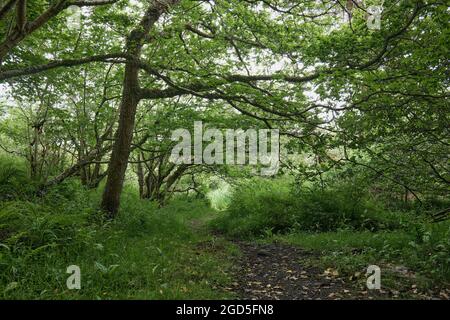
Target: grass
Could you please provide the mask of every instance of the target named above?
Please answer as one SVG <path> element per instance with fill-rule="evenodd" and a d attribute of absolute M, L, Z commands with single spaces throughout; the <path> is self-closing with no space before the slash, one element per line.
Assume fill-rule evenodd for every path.
<path fill-rule="evenodd" d="M 366 273 L 368 265 L 377 265 L 382 269 L 383 288 L 399 292 L 400 296 L 406 298 L 413 297 L 413 292 L 409 289 L 416 288 L 425 292 L 432 289 L 437 290 L 450 287 L 450 277 L 448 244 L 446 248 L 441 243 L 449 240 L 443 237 L 433 241 L 428 241 L 419 240 L 416 234 L 403 230 L 377 232 L 340 230 L 341 231 L 319 233 L 297 232 L 289 234 L 268 236 L 262 241 L 277 241 L 297 246 L 315 253 L 311 257 L 309 264 L 318 266 L 324 270 L 330 268 L 337 271 L 340 276 L 357 282 L 362 289 L 365 287 Z M 450 223 L 443 223 L 439 225 L 428 226 L 432 232 L 437 233 L 447 230 L 447 235 L 450 227 Z"/>
<path fill-rule="evenodd" d="M 26 183 L 26 175 L 20 174 L 20 167 L 10 163 L 0 170 L 0 177 L 5 192 L 0 202 L 0 299 L 223 299 L 236 298 L 225 289 L 232 283 L 231 265 L 240 255 L 239 249 L 225 238 L 215 236 L 208 227 L 221 231 L 225 236 L 252 241 L 281 241 L 313 252 L 310 261 L 301 261 L 324 269 L 333 268 L 342 276 L 364 287 L 366 267 L 373 264 L 381 266 L 383 287 L 401 291 L 408 298 L 413 285 L 421 290 L 450 287 L 450 221 L 433 224 L 427 223 L 415 212 L 390 211 L 375 201 L 344 186 L 336 190 L 323 190 L 311 189 L 296 195 L 287 180 L 249 180 L 232 188 L 220 186 L 206 200 L 194 200 L 188 197 L 174 199 L 168 206 L 161 208 L 146 200 L 139 199 L 137 191 L 129 186 L 123 194 L 120 212 L 115 221 L 105 221 L 96 209 L 102 191 L 87 191 L 75 181 L 70 181 L 50 190 L 44 196 L 36 197 L 34 192 L 22 192 L 20 186 Z M 81 290 L 69 290 L 65 284 L 69 275 L 65 271 L 72 264 L 81 268 Z M 216 212 L 210 205 L 221 209 Z"/>
<path fill-rule="evenodd" d="M 70 206 L 57 208 L 48 203 L 32 204 L 17 202 L 2 205 L 3 221 L 7 216 L 7 208 L 13 206 L 13 213 L 21 205 L 24 214 L 32 215 L 29 225 L 13 230 L 9 229 L 8 239 L 4 239 L 0 248 L 0 299 L 224 299 L 234 297 L 221 288 L 231 281 L 226 271 L 229 264 L 228 256 L 232 251 L 225 242 L 217 247 L 221 250 L 207 251 L 202 249 L 203 244 L 212 242 L 212 237 L 205 232 L 193 231 L 188 222 L 211 214 L 211 210 L 204 202 L 175 202 L 163 209 L 158 209 L 147 201 L 139 200 L 136 196 L 133 189 L 124 195 L 119 218 L 111 224 L 92 220 L 96 216 L 89 204 L 97 195 L 90 195 L 92 199 L 83 204 L 74 203 Z M 70 265 L 78 265 L 81 270 L 81 290 L 68 290 L 66 286 L 67 273 L 66 268 Z M 71 206 L 86 212 L 81 218 L 69 210 Z M 65 220 L 64 227 L 55 223 L 49 223 L 57 218 Z M 33 229 L 29 228 L 37 221 L 42 221 Z"/>
<path fill-rule="evenodd" d="M 393 211 L 385 207 L 381 203 L 356 189 L 351 185 L 342 184 L 323 190 L 311 187 L 295 195 L 284 180 L 253 180 L 238 187 L 232 195 L 229 209 L 219 214 L 218 218 L 211 222 L 211 227 L 232 238 L 245 238 L 252 241 L 279 241 L 297 246 L 313 252 L 310 263 L 324 269 L 331 268 L 338 271 L 340 275 L 354 280 L 357 273 L 361 287 L 365 286 L 365 273 L 369 265 L 378 265 L 382 269 L 385 288 L 396 287 L 403 290 L 412 286 L 424 290 L 450 287 L 450 221 L 429 224 L 418 211 Z"/>

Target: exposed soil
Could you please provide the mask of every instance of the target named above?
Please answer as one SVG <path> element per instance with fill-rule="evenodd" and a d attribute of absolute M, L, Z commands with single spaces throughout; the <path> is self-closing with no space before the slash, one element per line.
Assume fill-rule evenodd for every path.
<path fill-rule="evenodd" d="M 231 286 L 224 289 L 235 293 L 240 299 L 251 300 L 356 300 L 379 299 L 400 299 L 406 296 L 395 290 L 386 289 L 382 290 L 367 290 L 365 286 L 365 276 L 361 272 L 359 281 L 341 277 L 337 271 L 332 269 L 323 270 L 312 263 L 318 257 L 319 253 L 304 250 L 296 246 L 280 243 L 265 243 L 237 241 L 233 241 L 240 249 L 241 254 L 236 260 L 232 269 L 233 279 Z M 426 294 L 420 293 L 415 288 L 409 288 L 407 296 L 414 297 L 414 299 L 449 299 L 450 292 L 448 290 L 442 291 L 431 291 Z M 217 244 L 208 242 L 198 247 L 200 251 L 221 251 Z M 193 221 L 190 226 L 195 230 L 199 230 L 204 225 L 199 221 Z M 394 268 L 402 278 L 408 272 Z M 214 236 L 221 237 L 218 233 Z"/>
<path fill-rule="evenodd" d="M 313 253 L 308 252 L 295 247 L 278 243 L 263 244 L 236 242 L 243 254 L 235 268 L 235 274 L 236 280 L 233 284 L 232 290 L 236 292 L 242 299 L 297 300 L 338 299 L 355 299 L 355 288 L 347 286 L 343 280 L 330 274 L 327 274 L 315 267 L 311 267 L 304 263 Z M 368 293 L 366 292 L 359 298 L 367 298 Z"/>
<path fill-rule="evenodd" d="M 330 269 L 324 270 L 309 265 L 308 260 L 317 256 L 318 253 L 305 251 L 297 247 L 280 243 L 273 243 L 265 244 L 242 242 L 235 242 L 239 247 L 242 253 L 234 268 L 234 275 L 235 279 L 230 290 L 236 293 L 242 299 L 258 300 L 262 299 L 271 300 L 337 300 L 398 299 L 405 296 L 394 290 L 368 290 L 360 283 L 365 281 L 365 275 L 362 276 L 363 281 L 352 281 L 347 278 L 340 277 L 336 270 Z M 448 292 L 430 292 L 426 294 L 420 293 L 415 289 L 410 289 L 408 296 L 414 296 L 414 299 L 448 299 Z"/>

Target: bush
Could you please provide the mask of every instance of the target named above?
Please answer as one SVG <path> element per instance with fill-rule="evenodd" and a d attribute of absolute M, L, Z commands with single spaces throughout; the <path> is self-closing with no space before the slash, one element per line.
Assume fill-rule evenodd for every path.
<path fill-rule="evenodd" d="M 409 243 L 413 253 L 416 266 L 417 267 L 428 272 L 431 276 L 433 278 L 441 280 L 447 283 L 450 281 L 450 221 L 444 221 L 439 223 L 425 224 L 419 224 L 415 226 L 415 240 Z"/>
<path fill-rule="evenodd" d="M 292 227 L 295 221 L 292 209 L 292 199 L 289 193 L 289 186 L 287 182 L 283 180 L 277 180 L 251 179 L 243 182 L 236 186 L 231 195 L 231 200 L 227 211 L 222 214 L 213 222 L 213 226 L 217 229 L 233 236 L 238 236 L 247 237 L 261 235 L 267 232 L 279 232 Z"/>
<path fill-rule="evenodd" d="M 23 198 L 28 197 L 34 193 L 35 187 L 34 183 L 29 179 L 25 165 L 16 159 L 11 158 L 2 156 L 0 158 L 0 201 L 5 201 L 14 199 L 19 198 Z"/>
<path fill-rule="evenodd" d="M 228 210 L 213 222 L 213 227 L 232 236 L 242 236 L 247 237 L 264 235 L 268 233 L 282 233 L 294 230 L 315 231 L 332 231 L 340 229 L 365 230 L 375 231 L 380 230 L 391 230 L 403 227 L 408 224 L 410 219 L 407 214 L 387 211 L 377 202 L 370 198 L 368 194 L 362 193 L 354 186 L 350 184 L 341 184 L 324 189 L 313 187 L 297 191 L 293 191 L 289 180 L 283 179 L 251 179 L 240 184 L 232 194 L 231 201 Z"/>
<path fill-rule="evenodd" d="M 77 182 L 73 180 L 68 180 L 62 184 L 50 189 L 42 197 L 34 196 L 30 196 L 25 199 L 18 198 L 8 201 L 0 202 L 0 243 L 11 245 L 16 249 L 32 249 L 47 245 L 55 246 L 70 243 L 76 247 L 76 242 L 82 243 L 86 240 L 84 236 L 88 235 L 90 231 L 91 218 L 95 216 L 96 208 L 91 196 L 92 192 L 86 190 Z"/>
<path fill-rule="evenodd" d="M 408 220 L 407 215 L 402 213 L 386 211 L 381 204 L 373 199 L 368 195 L 356 190 L 355 186 L 347 184 L 339 184 L 328 189 L 322 190 L 317 188 L 313 188 L 297 195 L 295 209 L 296 207 L 296 221 L 300 229 L 310 231 L 334 231 L 338 229 L 344 229 L 348 228 L 358 230 L 368 230 L 372 231 L 383 230 L 391 230 L 401 228 Z"/>
<path fill-rule="evenodd" d="M 33 248 L 49 244 L 60 244 L 72 240 L 78 233 L 79 229 L 85 226 L 88 215 L 85 213 L 76 213 L 66 212 L 52 208 L 42 204 L 38 204 L 24 201 L 12 201 L 2 205 L 0 209 L 0 241 L 8 245 L 23 246 Z"/>

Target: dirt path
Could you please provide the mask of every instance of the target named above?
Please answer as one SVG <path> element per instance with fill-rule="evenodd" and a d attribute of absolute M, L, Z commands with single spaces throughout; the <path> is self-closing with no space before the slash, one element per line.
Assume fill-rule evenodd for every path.
<path fill-rule="evenodd" d="M 238 241 L 234 243 L 239 246 L 242 255 L 236 263 L 233 271 L 235 279 L 230 290 L 234 292 L 242 299 L 258 300 L 262 299 L 271 300 L 353 300 L 388 299 L 402 299 L 397 290 L 367 290 L 363 284 L 341 278 L 337 272 L 331 269 L 323 270 L 308 263 L 311 258 L 317 257 L 317 253 L 309 252 L 295 246 L 279 243 L 262 244 L 253 242 L 244 242 Z M 421 299 L 448 299 L 448 294 L 442 291 L 426 294 L 415 292 L 409 292 L 408 298 Z"/>
<path fill-rule="evenodd" d="M 363 284 L 341 278 L 335 270 L 330 269 L 324 270 L 309 262 L 317 257 L 318 253 L 304 250 L 296 246 L 280 243 L 266 243 L 235 241 L 230 241 L 240 248 L 240 256 L 236 257 L 231 271 L 233 279 L 231 286 L 224 289 L 235 293 L 240 299 L 257 300 L 344 300 L 391 299 L 400 299 L 399 292 L 388 290 L 367 290 Z M 203 221 L 195 220 L 190 222 L 190 227 L 196 232 L 202 231 L 207 232 Z M 414 299 L 443 299 L 439 294 L 424 295 L 415 293 Z M 202 246 L 201 250 L 219 250 L 213 242 Z M 220 234 L 215 234 L 214 237 L 223 238 Z"/>
<path fill-rule="evenodd" d="M 320 268 L 307 266 L 307 260 L 316 254 L 301 249 L 295 246 L 278 243 L 259 244 L 255 242 L 231 241 L 240 248 L 241 255 L 237 258 L 231 271 L 233 275 L 233 281 L 231 287 L 225 289 L 234 293 L 241 299 L 256 300 L 306 300 L 329 299 L 371 299 L 380 295 L 375 293 L 357 291 L 355 287 L 346 283 L 341 279 L 330 274 L 325 274 Z M 205 227 L 205 220 L 194 219 L 188 222 L 193 232 L 210 232 Z M 206 244 L 201 250 L 216 250 Z M 221 234 L 214 234 L 215 237 L 222 238 Z"/>
<path fill-rule="evenodd" d="M 291 300 L 341 299 L 356 299 L 354 288 L 350 287 L 341 279 L 328 274 L 324 274 L 323 270 L 313 267 L 307 267 L 305 262 L 312 254 L 296 247 L 277 243 L 264 244 L 237 242 L 242 254 L 241 261 L 235 267 L 236 280 L 233 284 L 233 289 L 242 299 L 287 299 Z M 368 297 L 368 293 L 364 294 L 359 299 Z"/>

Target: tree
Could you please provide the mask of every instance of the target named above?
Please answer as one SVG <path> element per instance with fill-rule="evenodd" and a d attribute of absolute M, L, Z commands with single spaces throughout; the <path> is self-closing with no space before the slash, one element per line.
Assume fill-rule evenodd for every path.
<path fill-rule="evenodd" d="M 4 62 L 5 68 L 0 71 L 0 79 L 13 86 L 30 75 L 52 75 L 57 71 L 63 76 L 71 73 L 67 66 L 80 73 L 80 65 L 97 66 L 96 62 L 122 64 L 116 70 L 121 83 L 119 119 L 114 136 L 114 144 L 107 171 L 108 176 L 101 206 L 113 218 L 117 213 L 126 170 L 132 149 L 136 149 L 132 162 L 137 165 L 159 154 L 138 152 L 162 141 L 141 133 L 135 122 L 140 104 L 160 108 L 163 115 L 177 104 L 193 111 L 196 116 L 204 114 L 213 106 L 218 107 L 222 115 L 232 113 L 239 116 L 232 119 L 250 119 L 267 128 L 277 127 L 289 140 L 289 145 L 301 151 L 315 154 L 315 165 L 319 176 L 329 157 L 331 167 L 359 160 L 345 155 L 344 151 L 359 152 L 360 158 L 371 158 L 374 171 L 382 172 L 387 159 L 393 171 L 399 171 L 399 159 L 412 152 L 408 166 L 416 166 L 420 161 L 422 176 L 431 173 L 444 184 L 448 179 L 444 164 L 447 144 L 438 109 L 445 106 L 446 98 L 445 55 L 444 37 L 434 36 L 446 17 L 446 8 L 438 1 L 386 1 L 381 30 L 369 30 L 367 26 L 367 12 L 362 2 L 348 1 L 345 5 L 338 1 L 245 0 L 217 1 L 170 0 L 147 1 L 141 5 L 124 0 L 115 2 L 114 10 L 108 9 L 105 1 L 95 2 L 96 10 L 84 17 L 89 24 L 74 38 L 67 30 L 51 38 L 45 27 L 62 25 L 56 15 L 38 30 L 28 34 L 11 49 Z M 79 155 L 74 169 L 68 168 L 70 174 L 87 171 L 89 166 L 105 162 L 89 151 L 93 145 L 76 148 Z M 435 132 L 421 131 L 427 142 L 418 146 L 406 141 L 409 133 L 432 123 L 436 125 Z M 413 191 L 405 173 L 385 175 Z M 92 134 L 87 128 L 77 132 L 77 141 L 90 141 Z M 432 38 L 437 41 L 433 56 L 426 52 L 427 40 Z M 397 106 L 398 112 L 382 112 L 384 104 Z M 331 150 L 341 147 L 340 160 L 329 156 Z M 144 194 L 143 167 L 136 167 Z M 5 9 L 12 18 L 13 7 L 17 14 L 20 6 L 11 5 Z M 396 129 L 383 131 L 380 127 L 386 121 Z M 38 42 L 42 48 L 31 55 L 26 49 L 36 47 Z M 39 3 L 34 12 L 42 12 L 43 4 Z M 416 121 L 403 121 L 413 113 Z M 420 112 L 424 104 L 428 107 L 426 115 Z M 433 147 L 433 135 L 441 142 Z M 349 21 L 341 20 L 343 14 L 349 16 Z M 415 73 L 407 73 L 411 63 Z M 84 92 L 82 85 L 73 91 Z M 156 126 L 152 134 L 163 129 Z M 384 153 L 384 160 L 375 155 Z M 378 125 L 367 124 L 374 119 Z M 426 156 L 431 149 L 434 157 Z M 18 31 L 23 23 L 20 17 Z M 431 28 L 427 34 L 423 28 Z"/>
<path fill-rule="evenodd" d="M 94 7 L 112 4 L 117 2 L 117 0 L 95 0 L 79 1 L 57 0 L 51 1 L 50 5 L 44 4 L 44 1 L 37 1 L 29 2 L 26 0 L 8 0 L 3 2 L 0 10 L 0 81 L 26 75 L 34 74 L 59 67 L 79 65 L 95 61 L 110 61 L 111 59 L 124 57 L 120 54 L 94 55 L 77 59 L 63 59 L 50 61 L 40 64 L 34 64 L 34 61 L 25 61 L 34 65 L 24 66 L 16 63 L 13 57 L 15 53 L 15 49 L 23 42 L 43 28 L 53 19 L 59 15 L 66 9 L 71 6 L 86 7 Z"/>
<path fill-rule="evenodd" d="M 136 60 L 139 60 L 144 43 L 151 29 L 163 13 L 178 2 L 177 0 L 153 1 L 147 9 L 138 27 L 133 30 L 127 37 L 126 52 L 131 58 L 125 65 L 123 87 L 118 129 L 108 169 L 108 176 L 102 201 L 101 207 L 108 212 L 111 217 L 115 215 L 119 207 L 120 200 L 120 196 L 123 186 L 124 178 L 130 152 L 136 112 L 140 97 L 140 92 L 138 76 L 139 70 L 139 66 Z"/>
<path fill-rule="evenodd" d="M 171 10 L 166 19 L 154 28 L 144 22 L 155 23 L 166 9 L 178 3 L 169 1 L 161 8 L 157 2 L 151 3 L 142 21 L 146 25 L 131 33 L 127 43 L 127 53 L 135 57 L 127 65 L 118 135 L 111 159 L 109 175 L 102 206 L 113 217 L 117 212 L 132 136 L 136 109 L 140 100 L 155 100 L 186 96 L 209 100 L 221 100 L 248 116 L 258 118 L 271 127 L 271 122 L 290 121 L 303 124 L 307 136 L 318 135 L 317 131 L 330 121 L 323 121 L 319 116 L 322 111 L 336 111 L 341 109 L 330 103 L 320 103 L 307 98 L 304 93 L 308 87 L 315 86 L 323 98 L 335 97 L 341 85 L 348 83 L 346 79 L 377 69 L 389 59 L 391 48 L 401 42 L 400 38 L 426 10 L 434 5 L 419 2 L 399 5 L 386 22 L 391 27 L 371 35 L 360 17 L 358 30 L 354 30 L 356 19 L 350 27 L 343 25 L 335 31 L 332 18 L 336 18 L 336 3 L 310 3 L 300 6 L 289 0 L 279 5 L 270 1 L 224 1 L 206 2 L 200 5 L 193 5 L 191 1 L 183 1 Z M 283 72 L 270 71 L 270 65 L 277 62 L 283 66 Z M 150 79 L 139 80 L 139 69 L 143 70 Z M 130 46 L 130 37 L 137 35 L 137 46 Z M 144 41 L 150 41 L 151 48 L 141 51 Z M 254 72 L 264 67 L 270 72 L 264 73 Z M 367 49 L 380 48 L 368 56 Z M 173 53 L 167 58 L 167 52 Z M 326 36 L 327 31 L 332 33 Z"/>

